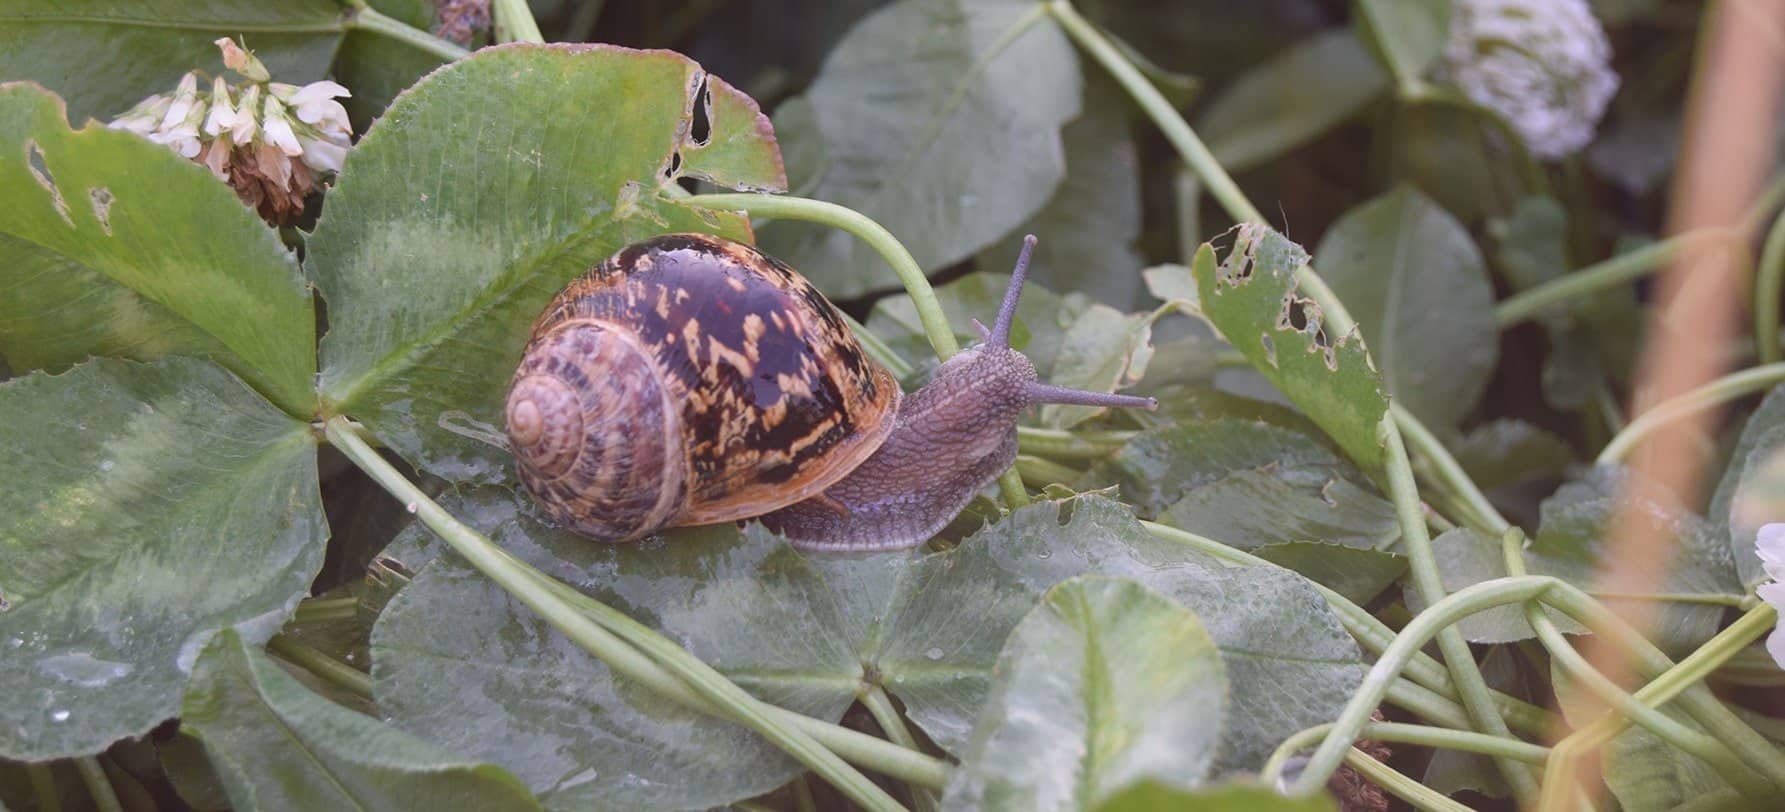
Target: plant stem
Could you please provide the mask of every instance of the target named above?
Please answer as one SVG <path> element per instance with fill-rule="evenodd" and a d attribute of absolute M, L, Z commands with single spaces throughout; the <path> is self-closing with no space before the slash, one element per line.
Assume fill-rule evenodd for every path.
<path fill-rule="evenodd" d="M 1019 454 L 1014 465 L 1025 481 L 1035 484 L 1038 489 L 1047 485 L 1056 483 L 1069 485 L 1077 481 L 1081 472 L 1050 460 L 1024 454 Z"/>
<path fill-rule="evenodd" d="M 100 812 L 122 812 L 121 804 L 102 767 L 95 756 L 85 756 L 72 759 L 82 781 Z"/>
<path fill-rule="evenodd" d="M 308 645 L 304 644 L 285 634 L 276 634 L 267 643 L 268 651 L 309 671 L 327 682 L 368 700 L 373 698 L 373 683 L 369 675 L 335 659 Z"/>
<path fill-rule="evenodd" d="M 1779 341 L 1781 296 L 1785 283 L 1785 212 L 1781 212 L 1768 232 L 1756 271 L 1754 294 L 1754 311 L 1756 348 L 1759 360 L 1764 364 L 1780 362 L 1782 353 Z"/>
<path fill-rule="evenodd" d="M 1765 390 L 1785 381 L 1785 363 L 1775 363 L 1750 368 L 1720 378 L 1700 387 L 1656 404 L 1634 419 L 1606 445 L 1595 462 L 1601 465 L 1619 462 L 1650 434 L 1670 422 L 1698 411 L 1720 405 L 1737 398 Z"/>
<path fill-rule="evenodd" d="M 297 624 L 306 624 L 330 622 L 352 619 L 358 616 L 358 599 L 353 597 L 341 597 L 343 598 L 312 599 L 301 602 L 295 611 L 291 622 Z"/>
<path fill-rule="evenodd" d="M 1425 812 L 1473 812 L 1469 807 L 1454 800 L 1395 770 L 1359 749 L 1352 748 L 1345 754 L 1344 762 L 1364 777 L 1412 806 Z"/>
<path fill-rule="evenodd" d="M 1083 18 L 1067 0 L 1049 0 L 1046 5 L 1047 11 L 1078 46 L 1092 56 L 1129 94 L 1155 124 L 1210 193 L 1236 222 L 1265 222 L 1265 218 L 1244 195 L 1201 140 L 1166 98 L 1122 52 L 1088 21 Z"/>
<path fill-rule="evenodd" d="M 1413 618 L 1378 659 L 1290 789 L 1291 794 L 1304 795 L 1317 791 L 1337 768 L 1397 676 L 1418 649 L 1463 618 L 1493 607 L 1530 600 L 1541 595 L 1560 581 L 1542 575 L 1484 581 L 1445 596 Z M 1266 774 L 1267 784 L 1278 777 Z"/>
<path fill-rule="evenodd" d="M 397 499 L 414 508 L 416 517 L 479 571 L 582 648 L 605 662 L 617 673 L 698 710 L 744 723 L 822 776 L 857 803 L 870 809 L 889 810 L 901 808 L 895 800 L 813 738 L 813 728 L 788 717 L 807 718 L 760 702 L 727 682 L 732 693 L 706 680 L 679 678 L 565 601 L 546 582 L 570 589 L 516 560 L 483 535 L 456 520 L 352 432 L 345 418 L 335 417 L 323 424 L 327 439 Z M 910 766 L 912 761 L 899 757 L 878 765 Z M 928 758 L 884 742 L 887 748 L 924 759 Z M 808 719 L 827 729 L 836 727 Z M 600 604 L 588 598 L 584 606 Z M 841 737 L 831 736 L 831 747 Z"/>
<path fill-rule="evenodd" d="M 1414 477 L 1392 410 L 1384 414 L 1378 428 L 1378 438 L 1385 448 L 1385 472 L 1390 496 L 1395 505 L 1402 529 L 1402 550 L 1407 558 L 1413 586 L 1430 607 L 1445 597 L 1446 591 L 1426 527 Z M 1488 686 L 1461 631 L 1452 626 L 1445 626 L 1436 633 L 1437 643 L 1461 703 L 1479 730 L 1495 736 L 1511 737 L 1510 731 L 1494 704 Z M 1536 776 L 1529 766 L 1510 759 L 1495 759 L 1517 795 L 1524 798 L 1535 797 L 1537 790 Z"/>
<path fill-rule="evenodd" d="M 347 29 L 357 29 L 375 33 L 451 62 L 469 55 L 469 50 L 387 16 L 368 6 L 360 5 L 345 22 Z"/>
<path fill-rule="evenodd" d="M 1342 595 L 1316 582 L 1308 581 L 1309 585 L 1324 597 L 1348 632 L 1369 650 L 1380 655 L 1395 640 L 1395 633 L 1374 616 Z M 1225 562 L 1246 566 L 1261 566 L 1282 569 L 1280 565 L 1199 535 L 1155 522 L 1141 521 L 1142 525 L 1155 537 L 1183 544 Z M 1553 713 L 1503 693 L 1493 692 L 1493 699 L 1503 714 L 1522 731 L 1533 734 L 1545 733 L 1553 724 Z M 1412 681 L 1450 701 L 1456 698 L 1455 690 L 1441 664 L 1422 652 L 1416 652 L 1405 669 Z"/>
<path fill-rule="evenodd" d="M 1023 453 L 1058 460 L 1076 461 L 1102 458 L 1119 449 L 1140 432 L 1115 430 L 1077 432 L 1020 426 L 1018 430 L 1019 442 Z"/>
<path fill-rule="evenodd" d="M 920 751 L 920 746 L 882 686 L 876 684 L 870 686 L 859 698 L 889 740 L 909 750 Z M 915 808 L 914 812 L 933 812 L 937 807 L 936 799 L 930 791 L 921 787 L 914 787 L 912 793 Z"/>
<path fill-rule="evenodd" d="M 61 801 L 56 789 L 54 776 L 49 762 L 35 762 L 24 765 L 37 807 L 44 812 L 61 812 Z"/>
<path fill-rule="evenodd" d="M 1569 299 L 1638 279 L 1662 269 L 1686 248 L 1699 241 L 1740 240 L 1785 199 L 1785 174 L 1780 174 L 1760 197 L 1740 226 L 1733 228 L 1706 228 L 1680 234 L 1602 261 L 1520 292 L 1503 300 L 1495 308 L 1495 318 L 1502 330 L 1538 316 L 1542 311 Z M 1756 285 L 1768 282 L 1764 266 Z"/>
<path fill-rule="evenodd" d="M 1467 731 L 1420 725 L 1384 722 L 1369 722 L 1360 731 L 1360 739 L 1413 745 L 1510 758 L 1533 764 L 1542 764 L 1549 754 L 1549 748 L 1515 739 L 1508 739 Z M 1273 753 L 1261 771 L 1262 775 L 1279 775 L 1291 756 L 1318 743 L 1330 733 L 1335 724 L 1328 723 L 1301 730 L 1285 739 Z"/>
<path fill-rule="evenodd" d="M 922 269 L 899 241 L 882 226 L 865 215 L 843 206 L 822 201 L 789 196 L 746 193 L 696 194 L 675 202 L 711 209 L 741 211 L 756 216 L 813 222 L 846 231 L 876 250 L 899 277 L 914 305 L 927 338 L 940 359 L 946 360 L 960 350 L 955 335 Z"/>
<path fill-rule="evenodd" d="M 499 43 L 518 42 L 543 43 L 544 39 L 528 5 L 527 0 L 492 0 L 492 11 L 495 38 Z"/>

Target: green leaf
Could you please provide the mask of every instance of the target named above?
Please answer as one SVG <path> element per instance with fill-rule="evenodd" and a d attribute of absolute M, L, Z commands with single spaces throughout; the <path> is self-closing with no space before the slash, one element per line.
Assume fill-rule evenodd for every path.
<path fill-rule="evenodd" d="M 1357 475 L 1338 466 L 1289 468 L 1273 464 L 1258 468 L 1238 470 L 1214 482 L 1192 489 L 1163 513 L 1162 522 L 1257 553 L 1365 604 L 1403 572 L 1406 564 L 1388 550 L 1400 541 L 1400 528 L 1392 505 L 1372 490 L 1358 485 L 1349 477 Z"/>
<path fill-rule="evenodd" d="M 1139 508 L 1144 516 L 1155 516 L 1193 490 L 1215 482 L 1235 471 L 1281 466 L 1298 470 L 1336 466 L 1342 461 L 1319 438 L 1301 430 L 1249 416 L 1219 416 L 1204 420 L 1185 420 L 1176 425 L 1150 430 L 1133 437 L 1107 461 L 1102 480 L 1119 482 L 1124 499 Z"/>
<path fill-rule="evenodd" d="M 1466 528 L 1456 528 L 1437 536 L 1431 542 L 1442 582 L 1447 593 L 1484 581 L 1508 576 L 1508 572 L 1500 540 Z M 1534 638 L 1535 632 L 1526 619 L 1522 605 L 1509 605 L 1491 608 L 1460 620 L 1457 627 L 1470 642 L 1487 644 L 1512 642 Z M 1572 634 L 1584 634 L 1588 630 L 1560 612 L 1546 607 L 1545 612 L 1561 631 Z M 1527 552 L 1523 557 L 1529 572 L 1542 575 L 1554 568 L 1546 560 Z M 1427 605 L 1416 589 L 1404 592 L 1410 610 L 1421 611 Z"/>
<path fill-rule="evenodd" d="M 1064 335 L 1050 375 L 1051 383 L 1087 391 L 1113 392 L 1137 383 L 1144 374 L 1153 349 L 1151 342 L 1153 321 L 1164 312 L 1125 314 L 1106 305 L 1092 304 L 1073 322 Z M 1071 428 L 1109 410 L 1100 407 L 1048 404 L 1039 408 L 1039 423 L 1052 428 Z"/>
<path fill-rule="evenodd" d="M 1755 485 L 1757 476 L 1776 452 L 1785 447 L 1785 386 L 1779 386 L 1770 391 L 1746 422 L 1731 455 L 1730 461 L 1713 494 L 1708 511 L 1710 521 L 1724 530 L 1740 581 L 1744 586 L 1751 587 L 1768 579 L 1756 551 L 1756 534 L 1766 514 L 1741 515 L 1738 495 L 1746 495 L 1749 501 L 1758 501 L 1761 494 Z"/>
<path fill-rule="evenodd" d="M 467 755 L 504 765 L 552 807 L 707 808 L 762 794 L 799 775 L 800 766 L 747 728 L 684 708 L 633 682 L 617 680 L 607 666 L 555 632 L 544 620 L 450 554 L 431 561 L 389 605 L 373 629 L 373 675 L 379 708 L 400 728 Z M 599 545 L 550 529 L 516 508 L 515 495 L 487 487 L 447 502 L 449 509 L 531 563 L 677 639 L 693 653 L 765 699 L 834 722 L 853 700 L 862 678 L 860 659 L 853 657 L 825 581 L 798 553 L 757 526 L 742 537 L 731 527 L 679 532 L 669 538 L 630 545 Z M 439 551 L 418 526 L 387 551 L 414 568 Z"/>
<path fill-rule="evenodd" d="M 1731 790 L 1729 784 L 1709 765 L 1640 727 L 1634 725 L 1605 746 L 1603 760 L 1604 781 L 1623 809 L 1633 812 L 1667 812 L 1687 806 L 1693 801 Z M 1550 671 L 1556 690 L 1563 695 L 1585 691 L 1572 676 L 1552 663 Z M 1579 726 L 1594 721 L 1578 711 L 1570 713 L 1570 708 L 1593 707 L 1596 703 L 1561 702 L 1560 706 L 1571 725 Z M 1664 707 L 1659 710 L 1685 727 L 1702 735 L 1706 732 L 1697 723 L 1674 708 Z M 1717 809 L 1751 808 L 1739 804 L 1711 807 Z"/>
<path fill-rule="evenodd" d="M 1622 286 L 1587 297 L 1579 297 L 1542 315 L 1541 320 L 1551 348 L 1543 363 L 1543 393 L 1546 401 L 1562 411 L 1578 411 L 1587 405 L 1609 373 L 1623 373 L 1635 363 L 1635 348 L 1641 345 L 1641 318 L 1633 287 Z M 1520 200 L 1511 215 L 1488 225 L 1496 243 L 1495 261 L 1513 291 L 1524 290 L 1560 278 L 1572 270 L 1567 251 L 1567 212 L 1558 201 L 1544 196 L 1530 196 Z"/>
<path fill-rule="evenodd" d="M 961 752 L 992 675 L 993 657 L 1007 633 L 1050 586 L 1075 576 L 1093 574 L 1132 578 L 1195 611 L 1221 650 L 1233 690 L 1216 773 L 1257 769 L 1283 737 L 1336 715 L 1364 674 L 1355 644 L 1311 584 L 1298 575 L 1269 567 L 1230 567 L 1144 531 L 1121 504 L 1085 495 L 1066 503 L 1042 502 L 1021 509 L 963 542 L 954 552 L 926 557 L 908 578 L 918 587 L 904 589 L 880 626 L 892 636 L 872 662 L 918 724 L 944 749 Z"/>
<path fill-rule="evenodd" d="M 1339 808 L 1330 796 L 1324 793 L 1302 798 L 1288 798 L 1266 787 L 1240 781 L 1220 784 L 1198 789 L 1185 789 L 1160 782 L 1148 780 L 1135 783 L 1110 797 L 1095 807 L 1096 812 L 1332 812 Z"/>
<path fill-rule="evenodd" d="M 227 791 L 199 740 L 188 733 L 183 732 L 154 744 L 160 767 L 180 799 L 190 807 L 207 812 L 224 812 L 231 809 Z"/>
<path fill-rule="evenodd" d="M 0 493 L 0 594 L 11 607 L 0 614 L 0 695 L 12 698 L 0 706 L 0 756 L 34 760 L 96 753 L 117 739 L 142 733 L 178 712 L 180 692 L 198 649 L 216 630 L 233 626 L 262 639 L 276 630 L 320 567 L 327 533 L 318 492 L 315 441 L 308 426 L 276 410 L 228 372 L 204 360 L 173 358 L 151 365 L 102 358 L 60 375 L 30 374 L 0 386 L 0 448 L 9 449 L 0 476 L 8 485 Z"/>
<path fill-rule="evenodd" d="M 1273 568 L 1230 568 L 1146 532 L 1123 506 L 1097 497 L 1038 503 L 987 527 L 950 552 L 806 557 L 754 525 L 741 534 L 728 527 L 681 531 L 635 545 L 598 545 L 545 527 L 507 491 L 484 487 L 445 505 L 519 556 L 666 634 L 761 698 L 822 718 L 837 719 L 866 684 L 880 684 L 904 703 L 910 718 L 946 750 L 960 752 L 986 695 L 995 658 L 1009 632 L 1052 584 L 1087 572 L 1136 578 L 1198 612 L 1235 676 L 1233 713 L 1221 751 L 1221 770 L 1256 769 L 1284 736 L 1335 716 L 1364 673 L 1354 643 L 1305 579 Z M 676 792 L 690 804 L 717 804 L 758 794 L 797 774 L 798 766 L 743 728 L 678 709 L 640 686 L 614 682 L 605 669 L 483 579 L 451 558 L 431 564 L 387 609 L 374 633 L 374 675 L 379 706 L 401 727 L 467 754 L 502 763 L 555 806 L 592 796 L 661 807 Z M 417 527 L 386 551 L 411 567 L 438 555 L 440 546 Z M 587 768 L 596 776 L 562 786 Z"/>
<path fill-rule="evenodd" d="M 1428 198 L 1405 186 L 1352 208 L 1327 230 L 1315 252 L 1320 272 L 1368 338 L 1371 355 L 1391 396 L 1426 424 L 1443 427 L 1455 426 L 1482 395 L 1496 359 L 1498 329 L 1493 314 L 1494 296 L 1481 257 L 1465 228 Z"/>
<path fill-rule="evenodd" d="M 1145 264 L 1137 246 L 1142 220 L 1140 164 L 1131 124 L 1131 103 L 1121 88 L 1100 72 L 1087 78 L 1083 114 L 1061 130 L 1067 175 L 1047 204 L 1026 222 L 976 256 L 976 264 L 983 270 L 1004 272 L 1013 267 L 1021 247 L 1020 235 L 1032 233 L 1038 237 L 1028 279 L 1052 290 L 1078 292 L 1124 312 L 1139 307 L 1140 271 Z"/>
<path fill-rule="evenodd" d="M 977 253 L 1036 214 L 1055 193 L 1065 174 L 1061 128 L 1079 114 L 1082 78 L 1074 48 L 1036 0 L 901 0 L 865 16 L 833 49 L 805 95 L 824 146 L 825 163 L 809 196 L 849 206 L 883 225 L 909 247 L 919 265 L 931 272 Z M 810 278 L 827 296 L 846 298 L 898 285 L 898 279 L 873 250 L 848 235 L 808 224 L 776 222 L 763 230 L 763 246 Z"/>
<path fill-rule="evenodd" d="M 1509 137 L 1509 133 L 1464 97 L 1432 85 L 1418 102 L 1395 105 L 1391 122 L 1383 127 L 1375 148 L 1385 158 L 1388 180 L 1409 182 L 1463 222 L 1472 223 L 1481 218 L 1508 214 L 1529 191 L 1525 178 L 1542 178 L 1541 172 Z"/>
<path fill-rule="evenodd" d="M 1141 274 L 1148 292 L 1155 298 L 1163 302 L 1175 302 L 1188 309 L 1194 310 L 1200 307 L 1199 293 L 1189 267 L 1172 262 L 1146 268 Z"/>
<path fill-rule="evenodd" d="M 198 657 L 185 695 L 180 724 L 200 738 L 236 810 L 337 808 L 434 810 L 445 808 L 536 809 L 540 807 L 515 777 L 497 766 L 467 761 L 378 721 L 333 704 L 313 693 L 232 630 L 214 637 Z"/>
<path fill-rule="evenodd" d="M 1311 141 L 1340 124 L 1387 91 L 1389 78 L 1350 29 L 1338 29 L 1310 36 L 1244 74 L 1215 96 L 1201 115 L 1197 129 L 1216 159 L 1231 173 L 1259 166 Z"/>
<path fill-rule="evenodd" d="M 24 83 L 0 85 L 0 229 L 0 353 L 14 370 L 62 370 L 93 354 L 151 360 L 170 355 L 206 356 L 228 367 L 289 413 L 306 417 L 314 413 L 315 323 L 311 294 L 294 261 L 275 233 L 206 169 L 136 135 L 92 125 L 78 131 L 70 130 L 59 99 L 39 87 Z"/>
<path fill-rule="evenodd" d="M 445 62 L 440 56 L 403 44 L 377 33 L 364 30 L 351 30 L 346 35 L 335 56 L 330 72 L 337 81 L 350 89 L 352 96 L 341 100 L 357 132 L 365 132 L 402 92 Z M 431 2 L 427 11 L 432 14 Z"/>
<path fill-rule="evenodd" d="M 300 84 L 322 79 L 344 31 L 342 4 L 334 0 L 290 0 L 271 4 L 254 0 L 142 0 L 124 5 L 110 0 L 12 0 L 0 9 L 0 80 L 34 79 L 67 100 L 72 121 L 116 117 L 150 94 L 172 91 L 183 73 L 197 68 L 215 76 L 224 70 L 220 54 L 213 42 L 216 38 L 243 36 L 277 81 Z"/>
<path fill-rule="evenodd" d="M 686 58 L 667 51 L 636 51 L 603 45 L 514 45 L 483 50 L 430 75 L 398 99 L 349 155 L 322 221 L 309 243 L 309 267 L 328 303 L 332 332 L 322 340 L 322 388 L 333 409 L 356 416 L 399 453 L 429 472 L 453 481 L 494 479 L 508 464 L 508 454 L 441 428 L 440 421 L 458 411 L 484 423 L 499 424 L 502 395 L 534 318 L 560 287 L 627 243 L 666 231 L 715 231 L 746 239 L 748 225 L 736 215 L 695 211 L 662 203 L 663 191 L 682 175 L 766 188 L 782 184 L 774 143 L 751 101 Z M 693 141 L 691 110 L 703 86 L 712 100 L 709 140 L 704 146 Z"/>
<path fill-rule="evenodd" d="M 1442 51 L 1449 26 L 1452 5 L 1444 0 L 1359 0 L 1355 6 L 1357 22 L 1386 68 L 1403 84 L 1415 84 L 1437 59 Z"/>
<path fill-rule="evenodd" d="M 1214 249 L 1207 242 L 1199 249 L 1192 264 L 1205 316 L 1249 362 L 1325 431 L 1363 470 L 1380 470 L 1384 453 L 1375 432 L 1388 407 L 1380 377 L 1357 330 L 1336 338 L 1326 332 L 1320 306 L 1298 293 L 1293 274 L 1309 260 L 1304 249 L 1262 224 L 1248 223 L 1237 227 L 1235 242 L 1224 261 L 1217 265 Z"/>
<path fill-rule="evenodd" d="M 1511 419 L 1497 419 L 1474 427 L 1449 447 L 1452 453 L 1479 488 L 1488 489 L 1515 484 L 1542 477 L 1560 477 L 1574 458 L 1573 450 L 1561 437 L 1527 422 Z"/>
<path fill-rule="evenodd" d="M 1084 809 L 1098 804 L 1129 784 L 1146 779 L 1186 788 L 1200 784 L 1214 763 L 1227 702 L 1228 684 L 1220 653 L 1195 614 L 1131 580 L 1084 576 L 1056 584 L 1013 630 L 994 666 L 995 677 L 967 748 L 943 799 L 944 808 Z"/>
<path fill-rule="evenodd" d="M 1647 493 L 1653 487 L 1626 496 L 1637 500 L 1643 517 L 1662 538 L 1669 539 L 1673 551 L 1666 580 L 1656 589 L 1666 597 L 1647 600 L 1649 606 L 1659 605 L 1660 613 L 1653 631 L 1659 645 L 1671 652 L 1683 652 L 1703 642 L 1718 630 L 1724 607 L 1723 603 L 1694 601 L 1694 597 L 1726 600 L 1745 596 L 1728 544 L 1714 526 L 1678 504 Z M 1620 466 L 1601 466 L 1581 481 L 1567 483 L 1542 503 L 1540 528 L 1528 549 L 1543 560 L 1533 571 L 1557 576 L 1586 587 L 1602 559 L 1608 523 L 1631 474 Z M 1615 611 L 1628 599 L 1605 597 L 1604 602 Z"/>

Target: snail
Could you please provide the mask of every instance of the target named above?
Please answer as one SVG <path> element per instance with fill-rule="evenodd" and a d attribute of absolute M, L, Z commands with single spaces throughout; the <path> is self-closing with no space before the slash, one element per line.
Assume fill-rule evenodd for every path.
<path fill-rule="evenodd" d="M 992 329 L 975 322 L 984 340 L 943 362 L 925 387 L 906 396 L 891 373 L 867 357 L 834 306 L 790 267 L 742 243 L 701 234 L 671 234 L 627 246 L 560 292 L 536 321 L 506 399 L 506 429 L 524 487 L 555 524 L 601 541 L 630 541 L 663 528 L 758 519 L 802 549 L 866 551 L 913 547 L 937 533 L 1016 458 L 1016 421 L 1022 409 L 1042 402 L 1155 409 L 1154 399 L 1069 389 L 1039 382 L 1031 361 L 1008 345 L 1011 325 L 1035 241 L 1027 237 Z"/>

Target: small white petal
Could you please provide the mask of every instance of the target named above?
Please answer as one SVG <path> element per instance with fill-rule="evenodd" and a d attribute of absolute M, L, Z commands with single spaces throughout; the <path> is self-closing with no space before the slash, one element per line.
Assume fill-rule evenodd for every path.
<path fill-rule="evenodd" d="M 282 101 L 288 101 L 299 89 L 297 86 L 286 83 L 278 82 L 271 82 L 266 85 L 268 93 L 271 97 L 276 98 Z"/>
<path fill-rule="evenodd" d="M 220 77 L 215 80 L 212 95 L 211 107 L 202 128 L 204 133 L 214 137 L 234 127 L 237 114 L 231 102 L 227 86 Z"/>
<path fill-rule="evenodd" d="M 264 122 L 263 128 L 266 142 L 275 146 L 283 153 L 289 156 L 301 155 L 303 151 L 290 125 L 285 119 L 269 116 Z"/>
<path fill-rule="evenodd" d="M 348 97 L 352 94 L 343 86 L 332 81 L 324 80 L 305 85 L 289 97 L 289 103 L 294 106 L 301 106 L 338 97 Z"/>
<path fill-rule="evenodd" d="M 1773 582 L 1760 584 L 1756 589 L 1757 596 L 1764 601 L 1785 611 L 1785 584 Z"/>
<path fill-rule="evenodd" d="M 182 77 L 171 102 L 162 120 L 162 126 L 167 127 L 175 126 L 186 118 L 194 105 L 199 102 L 197 95 L 197 72 L 189 72 Z"/>
<path fill-rule="evenodd" d="M 1769 636 L 1766 643 L 1767 651 L 1781 668 L 1785 670 L 1785 628 L 1776 627 Z"/>
<path fill-rule="evenodd" d="M 303 143 L 304 149 L 302 159 L 305 164 L 315 171 L 338 173 L 348 151 L 347 147 L 318 139 L 305 139 Z"/>

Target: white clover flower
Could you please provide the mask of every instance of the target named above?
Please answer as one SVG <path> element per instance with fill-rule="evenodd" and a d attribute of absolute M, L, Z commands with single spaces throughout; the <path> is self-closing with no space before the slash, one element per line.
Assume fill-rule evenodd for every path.
<path fill-rule="evenodd" d="M 307 199 L 327 174 L 339 172 L 352 143 L 352 129 L 344 107 L 335 99 L 350 96 L 348 89 L 332 81 L 317 81 L 301 87 L 271 81 L 263 63 L 229 39 L 217 40 L 227 67 L 248 82 L 235 86 L 222 76 L 212 78 L 208 93 L 199 92 L 200 74 L 195 71 L 183 75 L 173 93 L 149 96 L 107 126 L 140 134 L 201 165 L 232 188 L 243 203 L 256 209 L 268 222 L 285 223 L 304 213 Z"/>
<path fill-rule="evenodd" d="M 1768 523 L 1759 528 L 1756 539 L 1756 551 L 1771 582 L 1762 584 L 1756 590 L 1757 596 L 1785 614 L 1785 576 L 1785 523 Z M 1781 624 L 1769 635 L 1766 645 L 1768 652 L 1781 668 L 1785 668 L 1785 624 Z"/>
<path fill-rule="evenodd" d="M 231 100 L 229 89 L 222 77 L 216 77 L 213 81 L 209 112 L 202 127 L 203 133 L 214 138 L 227 133 L 236 126 L 237 113 Z"/>
<path fill-rule="evenodd" d="M 1591 141 L 1598 122 L 1620 81 L 1610 67 L 1610 46 L 1603 29 L 1584 0 L 1457 0 L 1443 57 L 1448 78 L 1472 101 L 1499 114 L 1518 133 L 1532 153 L 1542 158 L 1556 158 L 1574 153 Z"/>
<path fill-rule="evenodd" d="M 171 99 L 165 94 L 154 94 L 144 99 L 123 115 L 113 120 L 107 126 L 114 129 L 119 129 L 137 133 L 145 136 L 157 129 L 171 104 Z"/>
<path fill-rule="evenodd" d="M 172 102 L 168 108 L 161 123 L 163 129 L 173 128 L 181 125 L 188 117 L 191 110 L 201 103 L 197 93 L 198 76 L 196 71 L 183 75 L 172 98 Z"/>
<path fill-rule="evenodd" d="M 246 145 L 251 143 L 259 129 L 259 119 L 254 113 L 260 105 L 261 90 L 259 85 L 250 85 L 242 93 L 238 107 L 238 112 L 230 131 L 230 138 L 236 145 Z"/>
<path fill-rule="evenodd" d="M 303 151 L 287 117 L 284 105 L 275 95 L 269 94 L 264 100 L 262 126 L 266 142 L 275 145 L 288 156 L 301 155 Z"/>

